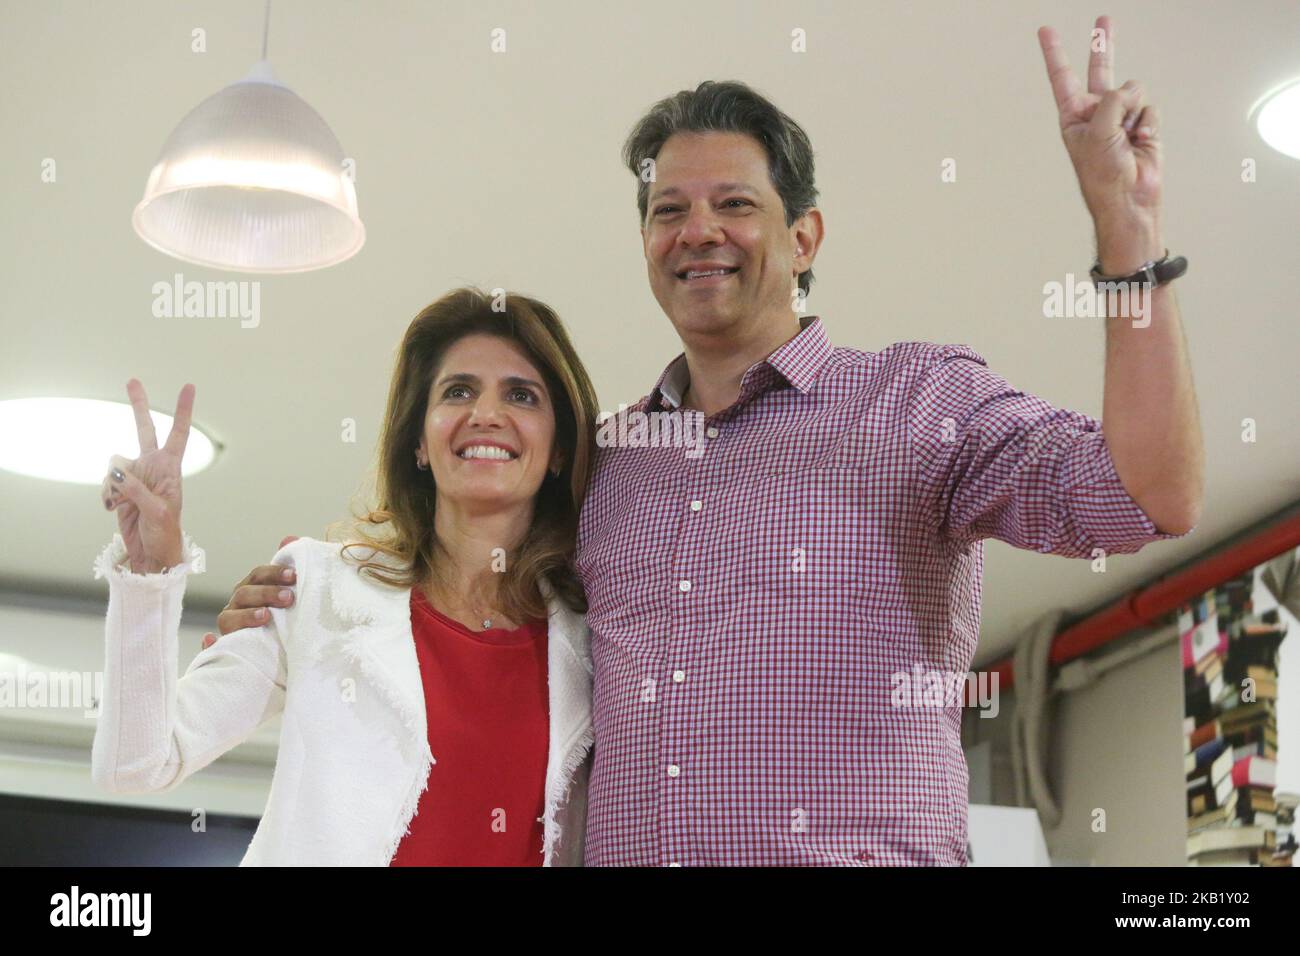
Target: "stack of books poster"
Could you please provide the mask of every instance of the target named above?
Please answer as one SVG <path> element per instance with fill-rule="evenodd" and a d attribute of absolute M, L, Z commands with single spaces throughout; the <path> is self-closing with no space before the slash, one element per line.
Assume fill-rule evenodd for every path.
<path fill-rule="evenodd" d="M 1256 569 L 1219 586 L 1177 612 L 1182 645 L 1185 689 L 1185 764 L 1187 787 L 1187 853 L 1189 865 L 1239 865 L 1290 866 L 1290 849 L 1279 845 L 1279 829 L 1290 835 L 1290 814 L 1282 822 L 1272 793 L 1276 780 L 1277 734 L 1277 651 L 1287 629 L 1275 610 L 1255 615 L 1251 598 Z"/>

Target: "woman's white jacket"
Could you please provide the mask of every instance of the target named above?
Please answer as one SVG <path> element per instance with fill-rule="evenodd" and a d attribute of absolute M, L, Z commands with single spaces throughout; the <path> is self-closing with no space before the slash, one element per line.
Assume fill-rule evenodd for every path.
<path fill-rule="evenodd" d="M 118 793 L 167 792 L 250 736 L 263 722 L 282 714 L 280 742 L 267 805 L 241 865 L 388 865 L 414 817 L 421 794 L 439 768 L 428 744 L 425 699 L 410 620 L 410 591 L 378 583 L 341 556 L 340 545 L 302 537 L 279 551 L 272 561 L 296 569 L 295 601 L 290 608 L 272 608 L 268 625 L 232 632 L 199 654 L 178 680 L 178 632 L 186 578 L 203 570 L 204 552 L 185 536 L 186 562 L 161 574 L 131 574 L 120 534 L 95 560 L 96 576 L 109 579 L 104 693 L 92 750 L 92 778 L 99 787 Z M 548 604 L 549 753 L 545 784 L 543 865 L 581 865 L 592 739 L 591 700 L 592 670 L 586 622 L 543 585 Z M 389 558 L 360 548 L 360 553 L 394 567 Z"/>

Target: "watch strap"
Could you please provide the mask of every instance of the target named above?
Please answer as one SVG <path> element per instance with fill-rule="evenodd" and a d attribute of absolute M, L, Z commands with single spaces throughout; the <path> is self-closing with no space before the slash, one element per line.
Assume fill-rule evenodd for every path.
<path fill-rule="evenodd" d="M 1126 276 L 1109 276 L 1102 273 L 1100 259 L 1096 260 L 1090 273 L 1095 283 L 1124 283 L 1128 284 L 1147 283 L 1153 288 L 1167 283 L 1183 275 L 1188 267 L 1188 260 L 1182 256 L 1170 258 L 1167 248 L 1162 259 L 1147 261 L 1135 272 Z"/>

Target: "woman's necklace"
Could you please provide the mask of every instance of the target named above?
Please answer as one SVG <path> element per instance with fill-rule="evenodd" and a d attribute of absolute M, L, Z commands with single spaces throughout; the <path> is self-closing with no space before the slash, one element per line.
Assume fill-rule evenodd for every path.
<path fill-rule="evenodd" d="M 491 629 L 493 624 L 492 618 L 488 613 L 477 611 L 472 607 L 470 607 L 468 616 L 477 619 L 481 619 L 481 629 L 486 630 Z"/>
<path fill-rule="evenodd" d="M 482 629 L 485 630 L 492 628 L 492 612 L 485 610 L 479 610 L 476 605 L 468 604 L 463 605 L 468 612 L 467 616 L 480 620 Z"/>
<path fill-rule="evenodd" d="M 440 595 L 428 595 L 437 599 L 437 603 L 447 607 L 450 611 L 463 610 L 467 612 L 464 616 L 481 621 L 482 630 L 491 629 L 493 624 L 493 612 L 489 610 L 480 610 L 474 605 L 461 601 L 454 602 L 442 599 Z M 448 616 L 457 617 L 453 612 Z"/>

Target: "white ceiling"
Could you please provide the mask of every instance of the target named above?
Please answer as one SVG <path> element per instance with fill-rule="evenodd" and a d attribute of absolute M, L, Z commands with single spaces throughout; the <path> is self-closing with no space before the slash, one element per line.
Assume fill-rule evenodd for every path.
<path fill-rule="evenodd" d="M 1118 3 L 1094 11 L 1073 3 L 657 3 L 653 5 L 276 1 L 269 48 L 278 75 L 326 118 L 357 165 L 357 192 L 369 239 L 357 257 L 331 270 L 262 280 L 260 327 L 242 330 L 237 319 L 154 319 L 151 286 L 181 271 L 188 280 L 224 277 L 160 255 L 133 235 L 129 216 L 164 138 L 190 107 L 249 69 L 260 48 L 262 2 L 3 2 L 0 27 L 0 175 L 5 197 L 0 229 L 0 398 L 55 394 L 120 399 L 129 376 L 142 378 L 157 408 L 168 412 L 183 381 L 197 384 L 196 421 L 227 446 L 215 467 L 185 483 L 186 527 L 209 552 L 209 573 L 192 581 L 190 603 L 219 607 L 248 568 L 268 559 L 285 533 L 320 536 L 364 476 L 375 441 L 395 345 L 416 311 L 455 285 L 505 286 L 549 301 L 568 323 L 607 410 L 642 396 L 680 346 L 648 288 L 637 230 L 634 182 L 617 157 L 626 130 L 652 101 L 708 78 L 746 80 L 803 124 L 815 144 L 827 231 L 809 311 L 822 316 L 836 344 L 874 350 L 907 339 L 968 343 L 1016 386 L 1064 407 L 1101 415 L 1103 335 L 1095 321 L 1041 319 L 1041 284 L 1092 264 L 1091 228 L 1059 136 L 1035 32 L 1044 22 L 1061 29 L 1076 67 L 1083 65 L 1093 15 L 1108 11 L 1116 20 L 1117 80 L 1139 78 L 1161 111 L 1167 153 L 1166 238 L 1191 266 L 1178 286 L 1202 409 L 1209 463 L 1205 520 L 1190 538 L 1111 560 L 1109 571 L 988 543 L 981 662 L 1005 648 L 1016 630 L 1055 604 L 1085 612 L 1300 498 L 1300 441 L 1295 396 L 1300 290 L 1300 164 L 1271 152 L 1244 121 L 1258 95 L 1300 72 L 1300 20 L 1293 0 L 1225 6 L 1212 2 Z M 92 487 L 49 483 L 0 472 L 0 586 L 53 593 L 102 594 L 90 562 L 116 526 Z M 489 53 L 491 28 L 507 29 L 508 53 Z M 807 30 L 808 53 L 789 53 L 790 30 Z M 942 185 L 938 164 L 955 157 L 959 181 Z M 1258 420 L 1257 443 L 1240 441 L 1242 418 Z M 340 441 L 342 418 L 357 419 L 358 442 Z M 57 160 L 58 183 L 40 182 L 43 158 Z M 206 29 L 207 53 L 190 52 L 191 30 Z M 1241 182 L 1242 159 L 1258 161 L 1258 182 Z"/>

